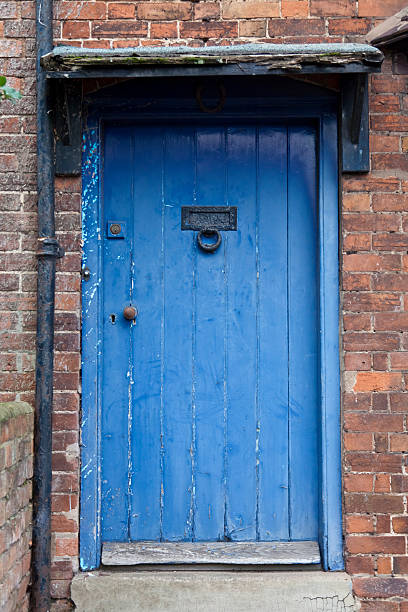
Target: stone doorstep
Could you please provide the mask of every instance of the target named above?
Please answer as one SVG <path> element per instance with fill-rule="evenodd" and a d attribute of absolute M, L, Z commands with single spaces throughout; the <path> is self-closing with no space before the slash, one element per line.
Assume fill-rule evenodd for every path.
<path fill-rule="evenodd" d="M 358 609 L 353 597 L 350 577 L 343 572 L 303 571 L 239 572 L 217 571 L 137 571 L 97 570 L 99 571 L 78 573 L 72 581 L 71 596 L 79 612 L 252 612 L 353 612 Z"/>

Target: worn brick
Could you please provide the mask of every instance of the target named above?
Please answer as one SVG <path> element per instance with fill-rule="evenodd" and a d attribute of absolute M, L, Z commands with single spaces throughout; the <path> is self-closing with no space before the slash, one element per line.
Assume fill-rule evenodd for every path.
<path fill-rule="evenodd" d="M 374 487 L 374 492 L 377 493 L 389 493 L 391 488 L 390 484 L 390 476 L 387 474 L 378 474 L 375 476 Z"/>
<path fill-rule="evenodd" d="M 157 22 L 151 24 L 150 31 L 150 36 L 153 38 L 177 38 L 177 22 Z"/>
<path fill-rule="evenodd" d="M 75 39 L 90 38 L 90 27 L 89 22 L 85 21 L 68 21 L 63 23 L 62 32 L 63 37 L 67 39 Z"/>
<path fill-rule="evenodd" d="M 370 147 L 373 152 L 390 152 L 394 151 L 399 150 L 399 136 L 389 136 L 382 134 L 370 134 Z M 374 211 L 376 209 L 373 207 Z M 384 210 L 380 208 L 379 210 Z"/>
<path fill-rule="evenodd" d="M 207 19 L 216 19 L 220 17 L 220 4 L 217 2 L 209 2 L 208 1 L 204 2 L 194 3 L 193 7 L 194 15 L 194 19 L 198 20 Z"/>
<path fill-rule="evenodd" d="M 359 472 L 389 472 L 393 473 L 402 472 L 402 456 L 395 453 L 367 453 L 360 452 L 358 453 L 348 453 L 345 458 L 345 463 L 352 471 Z"/>
<path fill-rule="evenodd" d="M 343 242 L 343 248 L 345 252 L 353 252 L 360 251 L 358 252 L 367 251 L 371 251 L 372 247 L 372 233 L 349 233 L 344 237 Z"/>
<path fill-rule="evenodd" d="M 400 452 L 408 452 L 408 431 L 407 433 L 395 434 L 395 433 L 390 436 L 390 450 Z"/>
<path fill-rule="evenodd" d="M 346 559 L 346 570 L 351 574 L 359 575 L 364 574 L 374 574 L 374 558 L 370 556 L 367 555 L 363 556 L 348 556 Z"/>
<path fill-rule="evenodd" d="M 402 379 L 400 373 L 376 372 L 358 372 L 356 378 L 356 382 L 353 390 L 357 392 L 372 391 L 379 391 L 401 389 L 402 387 Z"/>
<path fill-rule="evenodd" d="M 401 536 L 352 536 L 347 537 L 346 544 L 347 548 L 350 553 L 399 553 L 405 553 L 405 538 Z"/>
<path fill-rule="evenodd" d="M 76 556 L 78 552 L 78 538 L 61 537 L 57 537 L 55 543 L 55 552 L 56 556 L 62 556 L 60 557 L 71 556 Z"/>
<path fill-rule="evenodd" d="M 394 573 L 397 574 L 408 574 L 408 556 L 401 557 L 397 556 L 395 556 L 393 560 L 393 565 Z"/>
<path fill-rule="evenodd" d="M 137 15 L 138 19 L 147 20 L 187 20 L 191 18 L 192 14 L 192 4 L 189 2 L 173 2 L 170 1 L 166 2 L 138 2 L 136 5 Z"/>
<path fill-rule="evenodd" d="M 381 313 L 375 315 L 375 326 L 376 330 L 381 331 L 387 330 L 394 331 L 408 331 L 408 313 L 401 312 L 399 313 Z"/>
<path fill-rule="evenodd" d="M 400 108 L 400 102 L 399 97 L 392 94 L 378 94 L 372 96 L 370 101 L 371 109 L 373 113 L 380 113 L 384 112 L 391 113 L 395 113 L 399 112 Z"/>
<path fill-rule="evenodd" d="M 379 233 L 373 237 L 373 248 L 377 250 L 392 251 L 405 251 L 408 247 L 408 235 L 400 233 Z"/>
<path fill-rule="evenodd" d="M 404 423 L 404 419 L 403 415 L 387 414 L 377 413 L 379 414 L 355 413 L 347 413 L 344 418 L 345 428 L 347 430 L 353 431 L 388 432 L 397 432 L 402 430 Z"/>
<path fill-rule="evenodd" d="M 408 274 L 387 274 L 381 273 L 373 277 L 373 289 L 377 291 L 389 291 L 404 292 L 408 291 Z"/>
<path fill-rule="evenodd" d="M 378 255 L 354 254 L 344 255 L 343 261 L 345 271 L 352 271 L 360 272 L 371 271 L 386 271 L 401 270 L 401 258 L 397 255 Z"/>
<path fill-rule="evenodd" d="M 361 192 L 367 191 L 370 192 L 380 192 L 384 193 L 395 192 L 400 188 L 400 180 L 394 176 L 380 177 L 368 175 L 369 176 L 363 175 L 357 178 L 353 175 L 345 175 L 343 178 L 343 188 L 345 193 L 354 191 Z M 380 75 L 376 75 L 372 78 L 378 77 Z M 388 78 L 386 82 L 388 83 Z"/>
<path fill-rule="evenodd" d="M 355 15 L 356 11 L 356 4 L 355 0 L 339 0 L 334 3 L 330 0 L 311 0 L 310 5 L 310 13 L 312 16 L 317 15 L 326 17 L 335 16 L 350 16 Z"/>
<path fill-rule="evenodd" d="M 408 534 L 408 517 L 406 516 L 402 516 L 398 517 L 393 517 L 392 520 L 392 526 L 395 533 Z"/>
<path fill-rule="evenodd" d="M 328 28 L 329 34 L 336 35 L 362 35 L 367 34 L 371 27 L 371 20 L 367 19 L 357 18 L 349 18 L 345 19 L 339 18 L 333 19 L 328 19 Z"/>
<path fill-rule="evenodd" d="M 400 10 L 406 6 L 404 0 L 387 0 L 385 3 L 381 0 L 359 0 L 358 8 L 358 12 L 359 16 L 376 17 L 388 17 L 392 15 Z"/>
<path fill-rule="evenodd" d="M 346 193 L 343 196 L 343 211 L 369 211 L 371 207 L 371 201 L 370 194 L 365 192 L 361 193 L 356 192 Z"/>
<path fill-rule="evenodd" d="M 290 18 L 299 17 L 307 17 L 309 12 L 309 5 L 308 0 L 281 0 L 281 11 L 282 17 Z"/>
<path fill-rule="evenodd" d="M 408 596 L 408 581 L 404 579 L 394 578 L 356 578 L 353 582 L 354 590 L 357 596 L 361 597 L 372 598 L 376 597 L 385 598 L 396 596 L 400 596 L 403 597 Z"/>
<path fill-rule="evenodd" d="M 345 293 L 343 301 L 345 311 L 368 312 L 393 311 L 400 310 L 401 306 L 401 301 L 400 296 L 393 293 L 360 293 L 353 292 L 349 293 Z"/>
<path fill-rule="evenodd" d="M 343 315 L 343 324 L 344 330 L 348 331 L 352 330 L 359 331 L 369 331 L 371 328 L 371 318 L 369 313 L 357 314 L 350 314 L 348 313 Z"/>
<path fill-rule="evenodd" d="M 372 517 L 365 516 L 361 515 L 351 515 L 346 518 L 347 532 L 351 534 L 360 533 L 374 533 L 374 522 Z"/>
<path fill-rule="evenodd" d="M 373 475 L 369 474 L 346 474 L 344 478 L 345 491 L 350 492 L 355 492 L 360 493 L 373 491 Z M 372 442 L 369 449 L 371 451 Z"/>
<path fill-rule="evenodd" d="M 184 38 L 199 38 L 203 39 L 228 37 L 235 38 L 238 34 L 238 26 L 237 22 L 229 21 L 224 21 L 222 22 L 182 22 L 180 25 L 180 36 Z"/>
<path fill-rule="evenodd" d="M 355 351 L 377 351 L 394 350 L 399 348 L 400 342 L 399 335 L 396 333 L 388 333 L 380 332 L 372 333 L 350 332 L 344 333 L 343 342 L 344 350 Z"/>
<path fill-rule="evenodd" d="M 372 411 L 388 411 L 388 403 L 387 399 L 388 397 L 388 393 L 377 392 L 372 394 Z M 373 354 L 373 361 L 379 357 L 379 354 Z"/>
<path fill-rule="evenodd" d="M 56 2 L 55 1 L 54 12 L 57 19 L 74 21 L 79 20 L 86 20 L 103 19 L 106 14 L 106 3 L 98 1 L 86 2 L 74 1 L 60 0 Z"/>
<path fill-rule="evenodd" d="M 391 574 L 392 572 L 392 558 L 388 557 L 379 557 L 377 561 L 377 573 L 380 574 L 384 575 Z"/>
<path fill-rule="evenodd" d="M 265 17 L 278 17 L 280 10 L 279 2 L 276 0 L 259 1 L 255 0 L 246 0 L 245 2 L 233 0 L 231 1 L 226 0 L 222 6 L 222 14 L 224 19 L 243 19 Z"/>
<path fill-rule="evenodd" d="M 134 19 L 136 12 L 136 7 L 134 3 L 119 3 L 113 2 L 108 5 L 108 19 Z"/>
<path fill-rule="evenodd" d="M 301 31 L 304 36 L 319 35 L 323 35 L 325 30 L 325 24 L 324 19 L 315 19 L 269 19 L 269 36 L 281 36 L 286 37 L 298 36 Z"/>
<path fill-rule="evenodd" d="M 344 362 L 346 370 L 353 371 L 370 370 L 372 366 L 371 360 L 371 356 L 365 353 L 346 353 Z"/>
<path fill-rule="evenodd" d="M 345 496 L 345 508 L 347 512 L 356 513 L 370 512 L 373 513 L 402 513 L 404 509 L 403 499 L 401 497 L 382 494 L 370 494 L 366 492 L 362 493 L 347 493 Z M 374 551 L 366 551 L 369 552 L 376 552 Z M 391 550 L 387 552 L 393 552 Z"/>
<path fill-rule="evenodd" d="M 389 214 L 385 215 L 379 214 L 366 214 L 361 213 L 357 214 L 353 214 L 345 215 L 343 221 L 343 226 L 346 231 L 372 231 L 376 232 L 383 231 L 395 232 L 399 230 L 401 219 L 399 215 Z"/>
<path fill-rule="evenodd" d="M 264 37 L 266 34 L 266 20 L 240 20 L 239 25 L 239 35 L 245 37 Z"/>
<path fill-rule="evenodd" d="M 344 272 L 342 280 L 343 289 L 347 291 L 355 291 L 359 290 L 362 291 L 367 291 L 371 289 L 372 279 L 372 275 L 368 274 L 364 274 L 352 272 L 353 273 Z"/>
<path fill-rule="evenodd" d="M 97 38 L 103 37 L 110 38 L 118 37 L 119 38 L 133 36 L 146 36 L 148 32 L 148 26 L 146 22 L 133 20 L 110 20 L 108 21 L 96 21 L 92 22 L 92 37 Z"/>

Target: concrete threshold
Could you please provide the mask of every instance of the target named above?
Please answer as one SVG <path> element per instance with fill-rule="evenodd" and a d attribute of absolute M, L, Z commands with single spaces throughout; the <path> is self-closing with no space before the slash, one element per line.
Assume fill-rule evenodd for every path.
<path fill-rule="evenodd" d="M 263 612 L 353 612 L 358 609 L 352 595 L 351 578 L 343 572 L 304 571 L 258 572 L 198 571 L 151 571 L 141 572 L 104 570 L 80 573 L 73 578 L 71 596 L 79 612 L 163 612 Z"/>

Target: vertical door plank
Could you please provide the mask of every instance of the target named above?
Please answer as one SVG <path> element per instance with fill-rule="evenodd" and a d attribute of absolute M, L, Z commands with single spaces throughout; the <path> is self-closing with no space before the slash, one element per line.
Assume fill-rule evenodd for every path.
<path fill-rule="evenodd" d="M 258 206 L 257 239 L 259 279 L 258 286 L 258 354 L 259 448 L 259 496 L 258 539 L 263 540 L 289 540 L 288 519 L 288 349 L 287 296 L 287 133 L 286 127 L 259 127 L 258 178 Z"/>
<path fill-rule="evenodd" d="M 130 325 L 122 316 L 123 306 L 129 302 L 130 290 L 130 271 L 131 232 L 130 223 L 132 207 L 132 162 L 133 158 L 132 139 L 128 129 L 116 128 L 107 128 L 105 133 L 104 166 L 104 202 L 103 227 L 99 229 L 103 237 L 103 299 L 102 318 L 103 340 L 102 379 L 101 452 L 102 540 L 121 541 L 128 539 L 128 488 L 129 466 L 128 425 L 129 401 L 129 379 L 127 375 L 130 362 Z M 130 234 L 124 239 L 106 239 L 107 221 L 126 221 Z M 113 325 L 110 314 L 115 316 L 115 322 Z"/>
<path fill-rule="evenodd" d="M 225 434 L 224 409 L 224 344 L 225 322 L 225 292 L 224 259 L 225 241 L 215 253 L 205 253 L 196 246 L 195 299 L 195 349 L 194 354 L 195 436 L 195 514 L 194 535 L 196 540 L 215 540 L 222 539 L 224 535 L 224 438 Z M 200 206 L 223 206 L 225 202 L 225 153 L 224 130 L 217 128 L 197 129 L 196 156 L 196 204 Z M 191 239 L 195 241 L 195 235 L 191 233 Z"/>
<path fill-rule="evenodd" d="M 194 456 L 192 432 L 192 368 L 193 282 L 193 233 L 188 231 L 181 231 L 181 205 L 192 205 L 194 194 L 194 129 L 178 127 L 166 129 L 164 153 L 165 157 L 164 190 L 164 301 L 164 343 L 162 403 L 163 415 L 163 485 L 162 536 L 164 540 L 186 540 L 192 538 L 193 526 L 193 480 L 192 467 Z"/>
<path fill-rule="evenodd" d="M 134 212 L 133 300 L 139 312 L 133 330 L 133 379 L 132 384 L 133 404 L 131 428 L 132 447 L 131 512 L 131 526 L 130 535 L 132 539 L 160 540 L 161 494 L 161 384 L 163 359 L 162 348 L 162 320 L 163 306 L 162 302 L 163 270 L 162 225 L 163 132 L 161 128 L 134 128 L 134 165 L 132 171 L 134 179 L 134 198 L 132 204 Z"/>
<path fill-rule="evenodd" d="M 257 371 L 257 360 L 256 227 L 257 161 L 255 128 L 236 127 L 227 129 L 227 170 L 228 204 L 238 207 L 238 232 L 223 233 L 225 244 L 228 244 L 226 266 L 228 292 L 227 297 L 226 332 L 226 391 L 227 395 L 226 515 L 226 538 L 233 540 L 256 540 L 257 468 L 256 438 L 257 424 L 256 395 Z"/>
<path fill-rule="evenodd" d="M 101 324 L 101 309 L 103 302 L 103 285 L 100 281 L 102 271 L 102 241 L 98 240 L 100 228 L 103 223 L 100 202 L 100 187 L 102 175 L 101 160 L 102 146 L 100 128 L 94 118 L 88 117 L 87 129 L 84 133 L 83 146 L 84 150 L 82 178 L 82 222 L 83 250 L 82 265 L 94 272 L 88 280 L 82 279 L 81 367 L 82 371 L 81 434 L 81 476 L 80 539 L 79 562 L 82 570 L 96 569 L 100 565 L 101 543 L 101 501 L 100 497 L 101 485 L 101 456 L 100 452 L 101 432 L 100 426 L 102 401 L 101 394 L 102 355 L 101 346 L 102 333 Z"/>
<path fill-rule="evenodd" d="M 289 250 L 288 261 L 289 281 L 288 285 L 289 307 L 289 402 L 290 486 L 290 529 L 291 539 L 312 539 L 318 536 L 318 454 L 317 421 L 319 400 L 318 363 L 318 264 L 316 174 L 316 150 L 315 133 L 313 129 L 290 127 L 289 132 L 289 151 L 288 236 Z"/>

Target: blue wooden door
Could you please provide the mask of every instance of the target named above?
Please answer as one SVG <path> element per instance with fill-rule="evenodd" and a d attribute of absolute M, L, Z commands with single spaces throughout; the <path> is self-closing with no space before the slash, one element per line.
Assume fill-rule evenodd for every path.
<path fill-rule="evenodd" d="M 319 478 L 318 443 L 319 397 L 318 368 L 318 275 L 316 133 L 309 125 L 230 125 L 217 126 L 106 126 L 104 137 L 103 200 L 103 308 L 101 462 L 103 541 L 229 541 L 318 540 Z M 197 247 L 196 232 L 181 230 L 181 206 L 237 206 L 238 231 L 222 232 L 222 243 L 215 253 L 205 253 Z M 131 304 L 139 311 L 133 323 L 125 319 L 122 310 Z M 121 226 L 120 235 L 109 232 L 112 222 Z"/>

